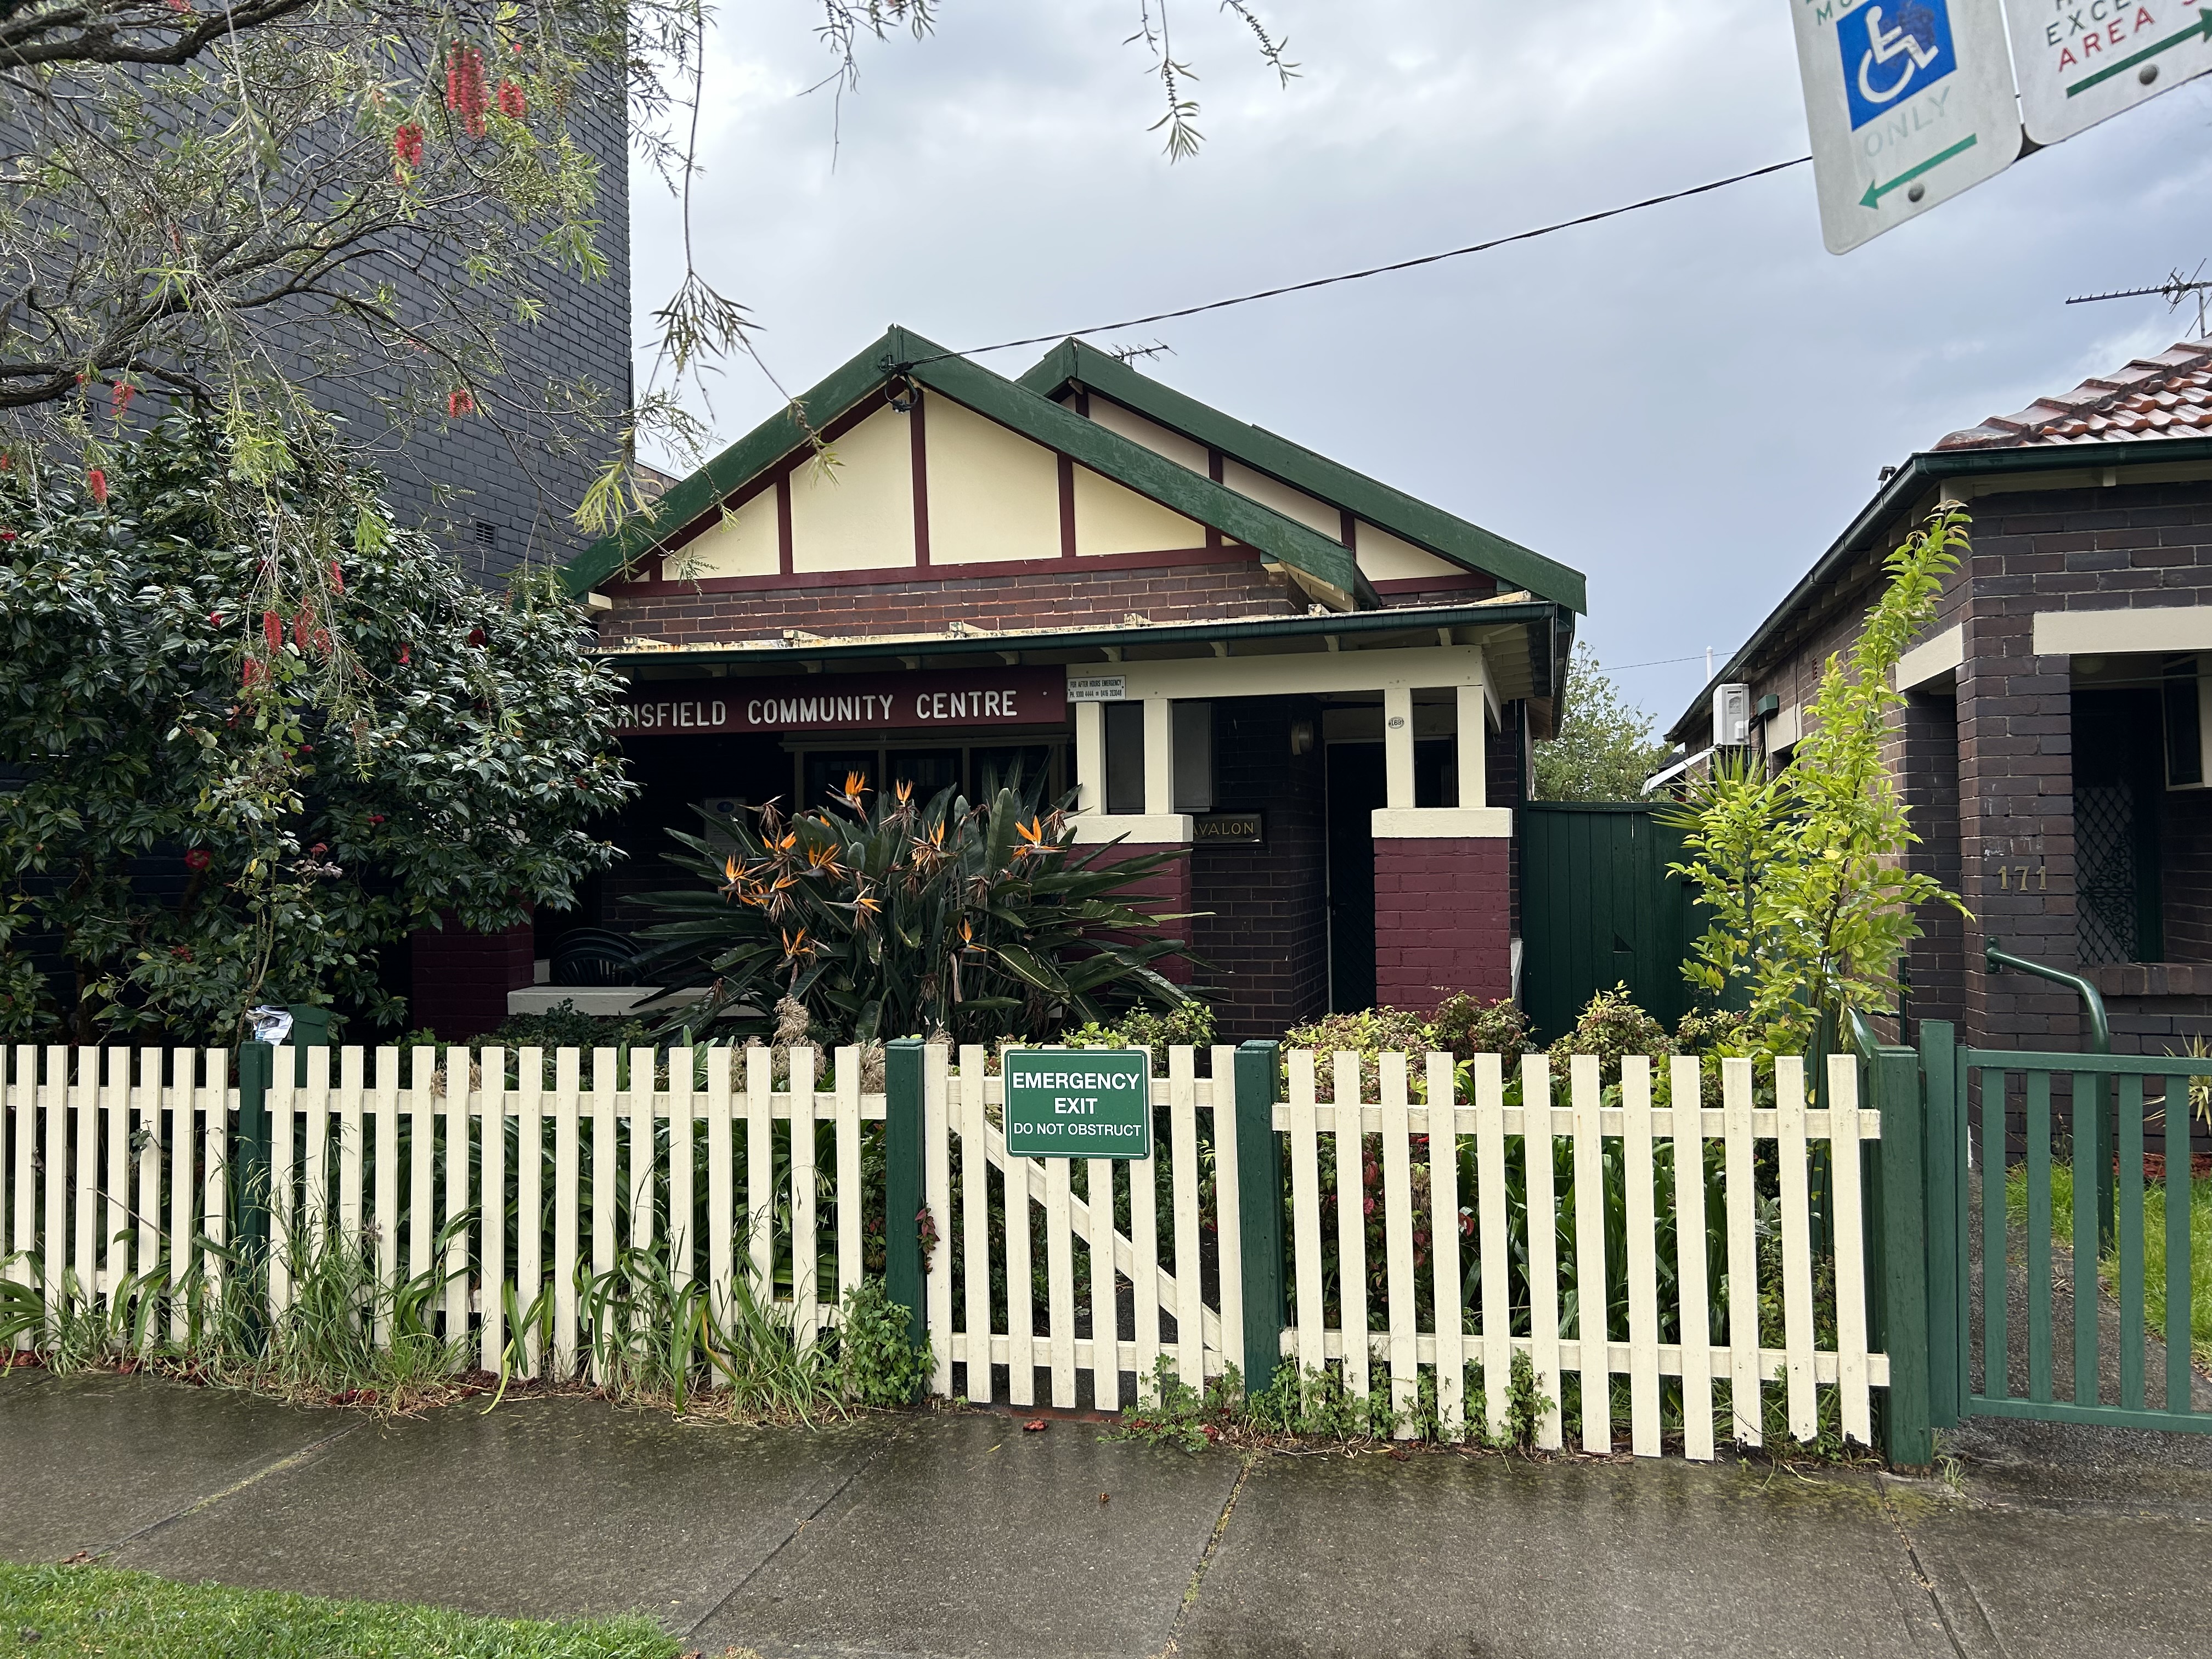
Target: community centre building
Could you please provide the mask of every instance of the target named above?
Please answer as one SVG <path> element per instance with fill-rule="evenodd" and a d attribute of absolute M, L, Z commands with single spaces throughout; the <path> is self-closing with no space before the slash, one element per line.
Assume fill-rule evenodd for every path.
<path fill-rule="evenodd" d="M 769 801 L 817 806 L 854 770 L 873 787 L 960 785 L 973 797 L 1017 773 L 1074 794 L 1081 845 L 1191 850 L 1147 896 L 1188 939 L 1224 1039 L 1272 1034 L 1333 1007 L 1431 1006 L 1449 990 L 1511 995 L 1517 967 L 1515 808 L 1525 794 L 1530 740 L 1547 735 L 1585 588 L 1580 574 L 1477 526 L 1180 394 L 1114 356 L 1069 340 L 1013 380 L 896 327 L 771 419 L 666 493 L 653 518 L 585 552 L 566 574 L 598 616 L 599 647 L 630 683 L 621 742 L 641 791 L 614 833 L 627 858 L 589 885 L 581 909 L 506 942 L 417 939 L 416 983 L 449 1003 L 496 994 L 488 1007 L 438 1009 L 440 1029 L 496 1020 L 562 927 L 635 934 L 654 919 L 642 895 L 682 884 L 667 831 Z"/>
<path fill-rule="evenodd" d="M 1747 687 L 1750 722 L 1741 736 L 1777 769 L 1790 764 L 1826 659 L 1850 646 L 1882 581 L 1884 558 L 1942 505 L 1957 505 L 1971 516 L 1972 552 L 1944 588 L 1938 619 L 1902 660 L 1895 684 L 1906 698 L 1888 757 L 1920 841 L 1909 858 L 1961 896 L 1972 917 L 1932 907 L 1910 957 L 1905 1018 L 1956 1021 L 1961 1042 L 1997 1048 L 2079 1048 L 2087 1039 L 2081 999 L 2062 985 L 1985 964 L 1984 945 L 2087 978 L 2105 998 L 2119 1053 L 2168 1054 L 2212 1031 L 2212 341 L 2199 339 L 1947 437 L 1886 474 L 1875 496 L 1669 732 L 1694 763 L 1714 746 L 1715 692 L 1724 684 Z"/>

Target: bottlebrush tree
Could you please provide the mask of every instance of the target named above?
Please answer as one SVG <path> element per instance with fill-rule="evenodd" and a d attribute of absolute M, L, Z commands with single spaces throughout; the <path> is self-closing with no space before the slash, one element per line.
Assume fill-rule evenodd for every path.
<path fill-rule="evenodd" d="M 227 481 L 234 458 L 216 422 L 177 416 L 112 450 L 100 484 L 15 453 L 0 475 L 0 1035 L 27 1036 L 58 1025 L 77 1042 L 142 1033 L 178 1041 L 235 1041 L 246 1009 L 261 1001 L 338 1004 L 389 1025 L 403 1011 L 378 985 L 379 948 L 443 915 L 474 930 L 512 926 L 533 902 L 567 907 L 580 879 L 616 856 L 592 825 L 630 793 L 611 743 L 619 682 L 580 649 L 583 616 L 548 573 L 520 574 L 505 594 L 479 589 L 423 534 L 394 526 L 368 473 L 283 470 L 246 517 Z M 268 571 L 280 553 L 313 578 L 283 607 L 268 601 Z M 33 969 L 37 957 L 66 961 L 65 983 Z"/>

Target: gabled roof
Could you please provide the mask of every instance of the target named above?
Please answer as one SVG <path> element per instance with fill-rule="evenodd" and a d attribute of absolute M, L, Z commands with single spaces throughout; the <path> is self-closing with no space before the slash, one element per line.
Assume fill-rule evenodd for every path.
<path fill-rule="evenodd" d="M 1062 342 L 1021 378 L 1021 385 L 1048 399 L 1073 385 L 1096 392 L 1258 471 L 1350 511 L 1358 517 L 1466 568 L 1494 575 L 1504 588 L 1520 588 L 1583 613 L 1588 609 L 1583 574 L 1258 427 L 1240 422 L 1144 375 L 1120 360 L 1075 339 Z"/>
<path fill-rule="evenodd" d="M 1991 416 L 1976 427 L 1949 434 L 1936 446 L 1937 451 L 2093 444 L 2137 439 L 2212 436 L 2212 340 L 2180 343 L 2154 358 L 2136 359 L 2109 375 L 2086 380 L 2071 391 L 2046 397 L 2010 416 Z"/>
<path fill-rule="evenodd" d="M 1373 608 L 1379 601 L 1349 550 L 1335 540 L 1238 494 L 905 329 L 896 327 L 799 397 L 807 421 L 817 431 L 883 390 L 898 374 L 1228 538 L 1290 568 L 1305 589 L 1341 610 Z M 562 572 L 570 592 L 586 592 L 710 513 L 749 482 L 805 448 L 809 437 L 792 410 L 786 407 L 666 492 L 652 510 L 579 555 Z"/>

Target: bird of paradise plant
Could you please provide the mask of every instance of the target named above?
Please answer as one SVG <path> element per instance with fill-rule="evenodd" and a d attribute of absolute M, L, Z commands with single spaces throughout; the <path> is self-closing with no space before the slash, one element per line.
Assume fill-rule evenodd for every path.
<path fill-rule="evenodd" d="M 789 813 L 775 802 L 732 818 L 709 818 L 707 835 L 676 834 L 687 850 L 672 859 L 701 878 L 696 886 L 653 896 L 665 921 L 648 929 L 642 963 L 657 976 L 702 976 L 713 986 L 708 1002 L 678 1017 L 696 1031 L 764 1032 L 772 1005 L 787 994 L 805 1006 L 816 1028 L 857 1042 L 939 1030 L 962 1042 L 1045 1035 L 1145 1002 L 1172 1008 L 1190 1000 L 1158 967 L 1186 947 L 1162 926 L 1185 918 L 1143 906 L 1134 890 L 1180 852 L 1129 854 L 1117 846 L 1077 847 L 1066 798 L 1048 810 L 1033 787 L 1009 787 L 975 804 L 950 787 L 920 803 L 910 782 L 878 792 L 856 771 L 819 807 Z"/>

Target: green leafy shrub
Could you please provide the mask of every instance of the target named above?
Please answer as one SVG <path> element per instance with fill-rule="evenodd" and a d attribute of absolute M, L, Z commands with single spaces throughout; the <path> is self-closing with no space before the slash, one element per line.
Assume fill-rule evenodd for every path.
<path fill-rule="evenodd" d="M 1060 1034 L 1056 1041 L 1071 1048 L 1150 1047 L 1157 1054 L 1170 1047 L 1208 1048 L 1217 1040 L 1213 1011 L 1194 997 L 1164 1013 L 1139 1006 L 1105 1023 L 1091 1022 Z"/>
<path fill-rule="evenodd" d="M 1674 1052 L 1674 1040 L 1662 1024 L 1634 1003 L 1624 981 L 1612 990 L 1597 992 L 1585 1006 L 1574 1028 L 1554 1042 L 1547 1051 L 1554 1075 L 1567 1076 L 1573 1055 L 1591 1054 L 1599 1057 L 1601 1080 L 1607 1085 L 1619 1083 L 1621 1059 L 1631 1054 L 1660 1059 Z"/>
<path fill-rule="evenodd" d="M 1493 1053 L 1504 1056 L 1510 1071 L 1511 1062 L 1528 1049 L 1531 1027 L 1524 1010 L 1510 999 L 1483 1000 L 1461 991 L 1441 1001 L 1430 1024 L 1436 1042 L 1449 1048 L 1458 1060 L 1466 1061 L 1477 1054 Z"/>
<path fill-rule="evenodd" d="M 838 1394 L 849 1403 L 875 1409 L 911 1406 L 926 1387 L 934 1363 L 927 1339 L 918 1345 L 910 1340 L 908 1309 L 891 1300 L 881 1279 L 866 1277 L 847 1291 L 831 1376 Z"/>

